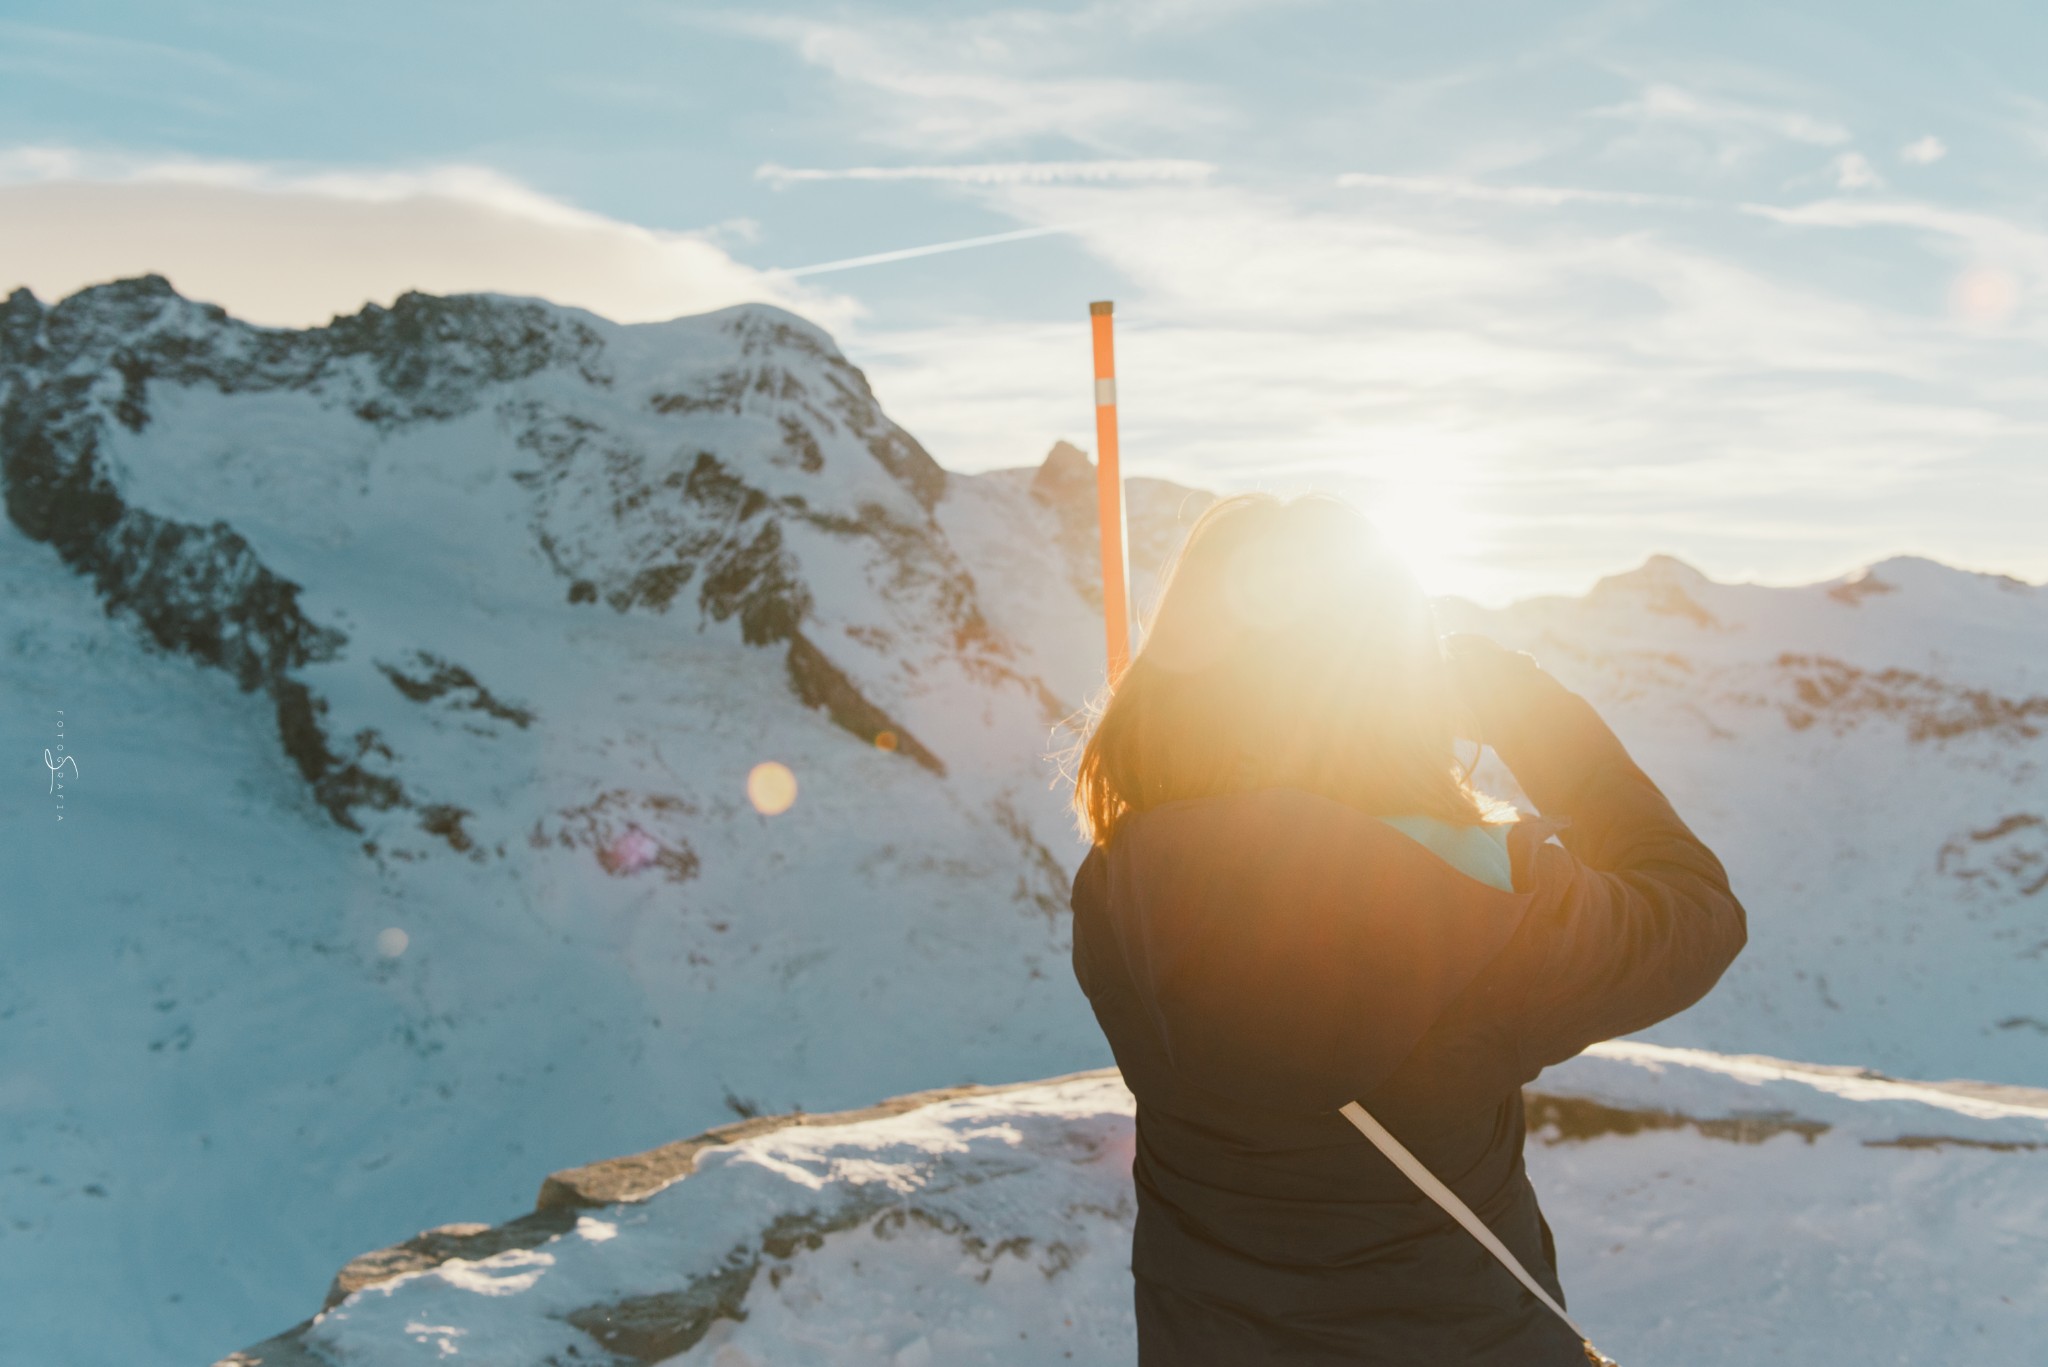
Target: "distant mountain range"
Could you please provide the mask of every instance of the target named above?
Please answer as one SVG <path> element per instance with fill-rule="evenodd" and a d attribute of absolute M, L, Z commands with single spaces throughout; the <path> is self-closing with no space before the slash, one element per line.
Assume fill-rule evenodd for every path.
<path fill-rule="evenodd" d="M 862 376 L 815 326 L 761 305 L 630 328 L 536 300 L 412 295 L 305 332 L 248 326 L 144 276 L 45 305 L 19 290 L 0 309 L 0 675 L 12 700 L 0 739 L 23 771 L 0 797 L 0 866 L 18 912 L 0 919 L 0 1274 L 16 1349 L 72 1362 L 207 1359 L 315 1298 L 341 1260 L 427 1225 L 521 1206 L 533 1176 L 756 1112 L 835 1109 L 929 1086 L 1038 1077 L 1109 1062 L 1067 968 L 1066 884 L 1079 853 L 1051 752 L 1101 676 L 1091 466 L 1069 446 L 1035 469 L 950 474 L 884 414 Z M 1577 599 L 1535 600 L 1497 611 L 1446 601 L 1443 622 L 1521 645 L 1594 700 L 1728 865 L 1751 914 L 1752 945 L 1718 992 L 1651 1040 L 2048 1086 L 2048 589 L 1904 559 L 1805 589 L 1724 586 L 1657 558 Z M 1133 479 L 1129 497 L 1138 596 L 1209 494 Z M 748 800 L 752 770 L 786 765 L 795 804 L 769 815 Z M 60 711 L 76 775 L 45 770 Z"/>

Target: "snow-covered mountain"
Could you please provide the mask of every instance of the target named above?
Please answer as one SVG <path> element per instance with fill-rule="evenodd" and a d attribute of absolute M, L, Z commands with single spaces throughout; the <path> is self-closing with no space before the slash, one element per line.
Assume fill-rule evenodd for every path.
<path fill-rule="evenodd" d="M 837 1108 L 937 1083 L 1010 1079 L 1107 1061 L 1068 974 L 1065 905 L 1073 837 L 1043 751 L 1090 684 L 1088 592 L 1061 551 L 1071 460 L 1039 481 L 951 479 L 877 407 L 862 377 L 814 326 L 764 307 L 632 328 L 529 300 L 412 296 L 308 332 L 252 328 L 146 277 L 86 291 L 50 309 L 18 291 L 0 314 L 1 642 L 15 780 L 0 797 L 11 908 L 0 931 L 0 1315 L 18 1352 L 86 1363 L 208 1357 L 257 1333 L 351 1253 L 429 1220 L 517 1202 L 528 1175 L 758 1111 Z M 750 771 L 786 765 L 796 801 L 772 816 L 749 802 Z M 133 1291 L 83 1349 L 71 1337 L 110 1279 Z M 60 718 L 77 775 L 44 770 Z"/>
<path fill-rule="evenodd" d="M 736 1115 L 843 1108 L 934 1085 L 1039 1077 L 1109 1062 L 1066 966 L 1065 884 L 1079 853 L 1048 752 L 1100 676 L 1091 469 L 1065 446 L 1037 469 L 949 475 L 884 415 L 864 380 L 815 326 L 762 306 L 631 328 L 530 299 L 412 296 L 306 332 L 249 327 L 146 277 L 44 304 L 19 291 L 0 310 L 0 677 L 6 691 L 0 857 L 0 1311 L 13 1353 L 83 1363 L 209 1358 L 316 1298 L 341 1260 L 423 1226 L 516 1209 L 536 1173 L 666 1141 Z M 1599 704 L 1728 864 L 1751 911 L 1752 944 L 1720 992 L 1649 1039 L 1942 1075 L 2048 1084 L 2048 779 L 2043 778 L 2048 591 L 1911 561 L 1804 590 L 1723 586 L 1657 560 L 1587 595 L 1491 612 L 1447 603 L 1446 621 L 1524 645 Z M 1207 494 L 1134 479 L 1129 494 L 1139 595 Z M 750 802 L 749 775 L 765 762 L 787 766 L 795 803 Z M 78 772 L 46 768 L 59 728 Z"/>
<path fill-rule="evenodd" d="M 548 1178 L 535 1212 L 513 1223 L 439 1229 L 353 1262 L 338 1275 L 322 1314 L 225 1360 L 218 1367 L 393 1367 L 470 1360 L 515 1367 L 590 1361 L 732 1367 L 803 1362 L 844 1367 L 910 1367 L 953 1362 L 1123 1367 L 1134 1359 L 1129 1285 L 1131 1098 L 1113 1069 L 1023 1086 L 909 1097 L 864 1113 L 763 1121 Z M 2031 1364 L 2048 1330 L 2048 1091 L 1914 1085 L 1766 1060 L 1618 1041 L 1552 1069 L 1530 1098 L 1529 1166 L 1557 1236 L 1560 1269 L 1573 1315 L 1619 1361 L 1727 1367 L 1761 1362 Z"/>
<path fill-rule="evenodd" d="M 1530 600 L 1498 613 L 1445 604 L 1442 621 L 1522 645 L 1597 704 L 1681 811 L 1723 857 L 1750 914 L 1751 945 L 1703 1003 L 1645 1036 L 1659 1041 L 1872 1066 L 1903 1076 L 1983 1078 L 2048 1086 L 2048 588 L 1909 558 L 1887 560 L 1840 581 L 1790 589 L 1718 584 L 1661 556 L 1575 600 Z M 1510 783 L 1496 768 L 1481 773 L 1498 791 Z"/>

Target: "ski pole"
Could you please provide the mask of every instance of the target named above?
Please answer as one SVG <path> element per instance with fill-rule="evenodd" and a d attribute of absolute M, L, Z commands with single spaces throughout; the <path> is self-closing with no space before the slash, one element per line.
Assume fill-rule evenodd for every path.
<path fill-rule="evenodd" d="M 1124 501 L 1119 466 L 1111 301 L 1099 301 L 1090 303 L 1093 343 L 1097 453 L 1098 520 L 1108 679 L 1117 681 L 1129 663 L 1130 645 L 1127 605 L 1128 566 L 1126 549 Z"/>

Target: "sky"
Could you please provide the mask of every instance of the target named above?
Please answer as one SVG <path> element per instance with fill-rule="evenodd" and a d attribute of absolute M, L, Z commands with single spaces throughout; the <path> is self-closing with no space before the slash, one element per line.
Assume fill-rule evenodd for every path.
<path fill-rule="evenodd" d="M 1104 0 L 1043 6 L 895 3 L 209 3 L 6 0 L 0 7 L 0 290 L 24 283 L 48 301 L 93 281 L 152 270 L 254 322 L 304 326 L 414 288 L 533 294 L 636 322 L 762 299 L 828 326 L 895 418 L 954 470 L 1035 464 L 1057 438 L 1093 448 L 1087 302 L 1115 300 L 1124 469 L 1212 488 L 1328 489 L 1356 500 L 1411 557 L 1429 588 L 1495 603 L 1537 592 L 1574 592 L 1662 552 L 1725 580 L 1808 583 L 1902 552 L 2040 581 L 2048 574 L 2048 9 L 2017 3 L 1378 3 L 1362 0 Z"/>

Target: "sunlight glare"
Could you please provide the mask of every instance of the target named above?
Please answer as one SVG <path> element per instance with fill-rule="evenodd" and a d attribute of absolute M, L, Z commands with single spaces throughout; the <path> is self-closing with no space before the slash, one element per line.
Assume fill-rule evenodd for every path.
<path fill-rule="evenodd" d="M 1432 595 L 1465 592 L 1475 576 L 1472 561 L 1476 543 L 1471 517 L 1455 484 L 1445 481 L 1406 478 L 1376 481 L 1353 498 L 1394 553 L 1404 561 L 1426 592 Z"/>

